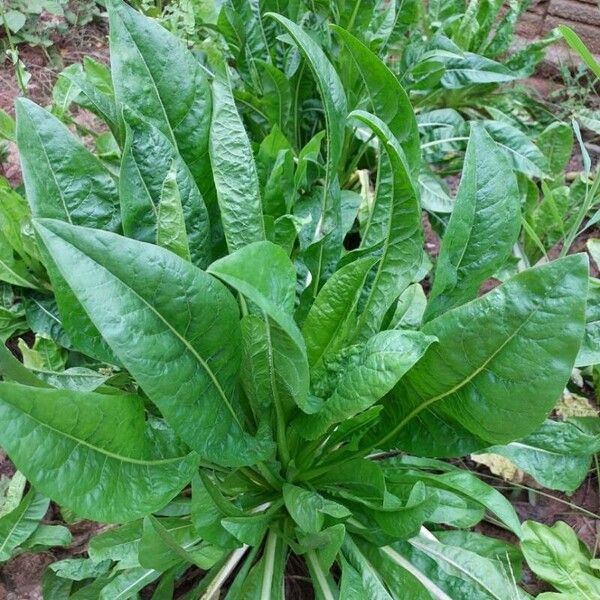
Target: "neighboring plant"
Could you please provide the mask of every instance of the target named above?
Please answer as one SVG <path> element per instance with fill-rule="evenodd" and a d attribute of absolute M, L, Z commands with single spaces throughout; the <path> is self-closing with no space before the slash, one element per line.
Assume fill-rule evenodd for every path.
<path fill-rule="evenodd" d="M 546 592 L 537 596 L 538 600 L 591 600 L 600 597 L 600 565 L 583 542 L 578 539 L 574 531 L 565 523 L 559 520 L 552 528 L 537 522 L 527 521 L 523 526 L 524 535 L 521 542 L 521 548 L 532 571 L 541 579 L 551 584 L 558 592 Z"/>
<path fill-rule="evenodd" d="M 44 597 L 129 598 L 156 581 L 155 598 L 168 598 L 191 565 L 203 570 L 188 598 L 283 598 L 290 555 L 299 556 L 319 598 L 404 598 L 408 597 L 526 599 L 520 587 L 520 553 L 515 546 L 468 531 L 488 514 L 521 539 L 524 532 L 509 501 L 474 475 L 438 458 L 458 457 L 525 438 L 541 426 L 569 378 L 584 334 L 588 271 L 585 255 L 570 256 L 521 272 L 480 298 L 478 288 L 509 261 L 521 227 L 520 192 L 509 161 L 482 125 L 471 126 L 460 188 L 445 233 L 428 300 L 419 283 L 426 275 L 419 195 L 414 184 L 420 171 L 420 146 L 415 117 L 405 92 L 385 64 L 340 26 L 330 32 L 351 54 L 338 68 L 365 82 L 365 100 L 348 96 L 338 72 L 308 32 L 279 14 L 264 15 L 271 37 L 284 35 L 306 80 L 315 80 L 326 125 L 300 151 L 281 134 L 287 127 L 273 126 L 254 151 L 233 98 L 227 66 L 212 55 L 212 78 L 181 41 L 125 4 L 109 2 L 111 79 L 89 65 L 65 75 L 78 91 L 74 99 L 98 113 L 109 127 L 119 163 L 94 156 L 57 117 L 27 99 L 18 100 L 16 137 L 37 243 L 26 247 L 27 213 L 12 242 L 12 263 L 32 261 L 24 273 L 38 290 L 34 348 L 20 344 L 24 365 L 0 346 L 0 444 L 35 489 L 57 502 L 70 516 L 121 524 L 92 538 L 87 557 L 51 565 L 44 578 Z M 364 198 L 344 186 L 346 133 L 358 130 L 375 140 L 376 189 Z M 36 271 L 38 255 L 49 273 L 53 296 L 44 294 L 44 273 Z"/>
<path fill-rule="evenodd" d="M 0 24 L 4 30 L 5 38 L 12 38 L 14 44 L 26 43 L 32 46 L 50 47 L 53 43 L 53 35 L 63 33 L 70 27 L 86 25 L 98 14 L 98 8 L 95 0 L 78 0 L 74 3 L 67 0 L 4 0 L 0 12 Z M 6 39 L 2 42 L 10 41 Z"/>

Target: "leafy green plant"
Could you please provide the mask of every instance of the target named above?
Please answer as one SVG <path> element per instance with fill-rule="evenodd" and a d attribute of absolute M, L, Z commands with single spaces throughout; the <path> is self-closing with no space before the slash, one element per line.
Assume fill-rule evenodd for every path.
<path fill-rule="evenodd" d="M 290 555 L 299 556 L 319 598 L 469 597 L 502 600 L 528 597 L 518 585 L 521 557 L 517 547 L 467 531 L 488 515 L 520 539 L 523 531 L 510 501 L 471 473 L 442 460 L 527 438 L 542 425 L 569 377 L 584 335 L 588 272 L 585 255 L 570 256 L 520 272 L 486 295 L 478 296 L 480 286 L 509 262 L 521 225 L 519 186 L 507 157 L 483 126 L 471 126 L 460 188 L 446 230 L 428 299 L 419 284 L 430 269 L 424 255 L 419 193 L 420 149 L 417 122 L 406 94 L 388 68 L 340 25 L 331 29 L 353 58 L 342 66 L 367 82 L 365 105 L 352 112 L 338 71 L 306 30 L 280 14 L 264 15 L 271 35 L 285 36 L 304 74 L 315 79 L 326 126 L 300 148 L 290 144 L 276 123 L 254 149 L 234 97 L 229 69 L 215 52 L 208 71 L 182 42 L 123 3 L 109 2 L 111 77 L 91 64 L 63 75 L 77 90 L 72 97 L 97 113 L 107 123 L 118 161 L 91 153 L 57 117 L 27 99 L 18 99 L 16 137 L 37 244 L 31 246 L 47 270 L 53 294 L 49 295 L 33 264 L 23 268 L 37 289 L 33 348 L 22 347 L 24 365 L 1 347 L 0 420 L 0 443 L 32 486 L 74 517 L 119 524 L 91 540 L 87 558 L 62 561 L 51 566 L 44 579 L 45 597 L 130 598 L 153 582 L 155 598 L 173 597 L 173 588 L 191 565 L 202 569 L 189 598 L 283 598 Z M 344 175 L 347 132 L 367 132 L 377 167 L 375 192 L 362 198 Z M 12 262 L 32 260 L 31 249 L 17 253 L 18 235 L 12 240 Z"/>
<path fill-rule="evenodd" d="M 538 596 L 538 600 L 567 600 L 571 599 L 592 600 L 600 595 L 600 578 L 598 574 L 598 561 L 591 556 L 589 550 L 566 523 L 559 521 L 552 527 L 533 522 L 526 522 L 523 526 L 524 535 L 520 545 L 531 569 L 542 579 L 548 582 L 558 591 L 542 593 Z"/>

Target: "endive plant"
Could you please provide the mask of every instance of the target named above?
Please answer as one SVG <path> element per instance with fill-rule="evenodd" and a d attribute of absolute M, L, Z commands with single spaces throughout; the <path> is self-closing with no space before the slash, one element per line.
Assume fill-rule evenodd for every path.
<path fill-rule="evenodd" d="M 419 283 L 427 273 L 418 190 L 419 149 L 414 114 L 398 82 L 380 61 L 366 69 L 359 51 L 346 66 L 370 81 L 369 110 L 349 111 L 341 79 L 320 48 L 303 29 L 279 14 L 268 15 L 279 34 L 288 36 L 319 88 L 327 126 L 308 151 L 296 155 L 276 127 L 259 149 L 252 146 L 238 112 L 224 63 L 208 70 L 172 35 L 124 4 L 110 1 L 111 81 L 75 80 L 80 100 L 104 118 L 120 155 L 119 169 L 95 156 L 46 110 L 23 98 L 17 102 L 17 142 L 41 260 L 46 265 L 58 310 L 54 341 L 70 351 L 62 362 L 28 367 L 1 352 L 0 444 L 37 491 L 58 503 L 69 515 L 115 525 L 91 539 L 87 558 L 62 561 L 50 566 L 44 581 L 46 598 L 130 598 L 152 583 L 155 598 L 169 598 L 192 566 L 197 579 L 187 598 L 284 598 L 289 565 L 309 573 L 316 598 L 478 598 L 528 598 L 518 586 L 521 558 L 517 547 L 468 531 L 486 517 L 521 538 L 521 525 L 508 500 L 471 473 L 443 460 L 524 438 L 540 427 L 569 378 L 584 332 L 588 269 L 584 255 L 570 256 L 521 272 L 480 298 L 477 290 L 508 261 L 520 229 L 520 196 L 510 163 L 482 127 L 472 127 L 459 193 L 447 228 L 428 299 Z M 375 194 L 366 199 L 341 188 L 338 170 L 345 127 L 362 127 L 377 140 L 378 165 Z M 359 43 L 340 27 L 333 32 L 352 49 Z"/>

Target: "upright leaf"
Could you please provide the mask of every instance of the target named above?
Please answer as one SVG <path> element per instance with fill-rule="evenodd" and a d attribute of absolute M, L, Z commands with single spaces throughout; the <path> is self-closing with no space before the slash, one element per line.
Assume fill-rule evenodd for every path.
<path fill-rule="evenodd" d="M 233 298 L 224 286 L 207 274 L 164 249 L 106 232 L 89 230 L 50 220 L 40 220 L 36 225 L 38 233 L 73 291 L 112 349 L 184 441 L 204 458 L 220 464 L 252 464 L 269 450 L 244 432 L 241 413 L 236 402 L 236 380 L 241 358 L 241 343 L 237 307 Z"/>
<path fill-rule="evenodd" d="M 164 456 L 153 451 L 145 424 L 142 398 L 130 395 L 108 395 L 36 388 L 6 382 L 0 384 L 0 416 L 12 426 L 0 430 L 0 444 L 35 487 L 79 515 L 105 522 L 117 522 L 131 520 L 161 508 L 188 482 L 198 462 L 196 455 Z"/>
<path fill-rule="evenodd" d="M 385 122 L 403 149 L 411 172 L 414 176 L 420 171 L 420 141 L 416 119 L 409 97 L 400 84 L 398 79 L 379 57 L 349 32 L 336 25 L 331 25 L 333 30 L 343 41 L 361 74 L 372 108 L 372 112 Z"/>
<path fill-rule="evenodd" d="M 258 175 L 248 136 L 234 102 L 229 82 L 225 80 L 215 79 L 212 84 L 214 107 L 210 132 L 210 155 L 223 228 L 229 250 L 232 252 L 250 243 L 265 240 L 265 233 Z"/>
<path fill-rule="evenodd" d="M 29 100 L 21 98 L 16 103 L 17 125 L 17 143 L 19 148 L 24 182 L 28 200 L 34 217 L 52 218 L 63 220 L 69 223 L 114 231 L 120 229 L 119 199 L 116 185 L 112 177 L 97 158 L 75 139 L 64 125 L 49 113 Z M 110 363 L 117 362 L 52 262 L 48 261 L 47 265 L 64 325 L 74 345 L 85 352 Z"/>
<path fill-rule="evenodd" d="M 382 150 L 387 153 L 391 165 L 392 179 L 390 193 L 390 199 L 385 208 L 385 227 L 381 227 L 381 238 L 373 241 L 376 252 L 382 255 L 378 263 L 356 327 L 356 335 L 367 337 L 379 330 L 386 314 L 394 301 L 414 279 L 421 265 L 423 254 L 422 246 L 423 234 L 421 224 L 421 213 L 418 196 L 411 179 L 402 150 L 387 126 L 379 118 L 362 111 L 354 111 L 350 116 L 371 128 L 379 140 Z"/>
<path fill-rule="evenodd" d="M 211 203 L 214 193 L 208 151 L 208 140 L 212 105 L 209 85 L 199 62 L 187 48 L 184 42 L 163 28 L 156 20 L 146 17 L 120 0 L 111 0 L 107 3 L 109 11 L 111 68 L 117 105 L 126 105 L 137 112 L 154 125 L 176 145 L 192 174 L 207 204 Z"/>
<path fill-rule="evenodd" d="M 129 237 L 165 246 L 164 232 L 171 227 L 181 239 L 176 244 L 179 255 L 185 255 L 185 244 L 189 249 L 187 253 L 198 267 L 205 268 L 210 262 L 210 230 L 208 213 L 203 198 L 186 165 L 169 139 L 157 127 L 127 112 L 126 140 L 122 158 L 119 184 L 124 233 Z M 165 230 L 165 223 L 160 223 L 159 215 L 163 222 L 171 204 L 175 214 L 182 213 L 185 229 L 173 222 Z M 175 216 L 176 221 L 182 217 Z"/>
<path fill-rule="evenodd" d="M 337 176 L 338 163 L 342 155 L 347 113 L 347 101 L 340 78 L 320 47 L 303 29 L 285 17 L 272 13 L 266 14 L 280 23 L 291 37 L 307 62 L 316 81 L 323 106 L 326 124 L 326 153 L 325 180 L 322 193 L 320 214 L 313 238 L 313 247 L 308 250 L 305 259 L 307 265 L 313 275 L 309 288 L 314 299 L 320 286 L 331 274 L 341 251 L 341 238 L 338 230 L 341 219 L 341 212 L 339 182 Z"/>
<path fill-rule="evenodd" d="M 481 127 L 473 125 L 466 154 L 463 173 L 454 208 L 444 235 L 435 273 L 434 282 L 424 319 L 428 320 L 475 297 L 481 284 L 499 270 L 509 257 L 520 231 L 520 195 L 516 179 L 508 162 L 489 135 Z"/>

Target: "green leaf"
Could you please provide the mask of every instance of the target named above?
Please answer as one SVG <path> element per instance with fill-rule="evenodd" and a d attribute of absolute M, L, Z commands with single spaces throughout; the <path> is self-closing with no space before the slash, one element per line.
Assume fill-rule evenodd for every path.
<path fill-rule="evenodd" d="M 460 89 L 473 84 L 503 83 L 512 81 L 517 78 L 517 74 L 514 73 L 504 65 L 486 57 L 469 52 L 465 52 L 461 55 L 457 55 L 445 54 L 442 58 L 445 65 L 445 69 L 441 79 L 441 83 L 444 88 L 452 90 Z"/>
<path fill-rule="evenodd" d="M 93 591 L 92 599 L 97 597 L 101 600 L 126 600 L 131 598 L 149 584 L 159 578 L 161 574 L 160 572 L 152 569 L 135 568 L 121 572 L 108 583 L 102 587 L 98 597 L 96 590 Z M 78 595 L 74 595 L 72 600 L 79 600 Z"/>
<path fill-rule="evenodd" d="M 377 261 L 377 257 L 365 257 L 352 262 L 336 271 L 320 291 L 311 307 L 303 325 L 302 332 L 306 341 L 308 359 L 312 368 L 318 367 L 327 356 L 334 355 L 346 341 L 354 325 L 357 303 L 367 275 L 371 268 Z"/>
<path fill-rule="evenodd" d="M 108 560 L 118 562 L 121 568 L 131 568 L 139 566 L 138 555 L 139 542 L 142 536 L 142 521 L 138 520 L 127 523 L 116 528 L 113 528 L 94 536 L 90 541 L 88 549 L 88 553 L 91 559 L 96 563 Z"/>
<path fill-rule="evenodd" d="M 225 237 L 230 253 L 250 243 L 266 239 L 262 211 L 262 204 L 258 176 L 248 136 L 234 102 L 229 82 L 225 80 L 214 79 L 212 86 L 214 107 L 210 132 L 210 157 Z"/>
<path fill-rule="evenodd" d="M 143 402 L 139 397 L 128 395 L 112 395 L 34 388 L 5 382 L 0 384 L 0 414 L 11 426 L 0 431 L 0 442 L 14 462 L 36 488 L 80 515 L 106 522 L 127 521 L 159 509 L 171 499 L 189 480 L 198 460 L 196 455 L 164 456 L 152 450 L 144 418 Z"/>
<path fill-rule="evenodd" d="M 483 121 L 483 125 L 486 130 L 502 150 L 510 161 L 514 169 L 531 177 L 536 177 L 541 178 L 548 169 L 547 159 L 538 147 L 523 133 L 518 129 L 510 124 L 498 121 Z"/>
<path fill-rule="evenodd" d="M 327 280 L 334 270 L 341 251 L 341 236 L 339 230 L 341 218 L 341 206 L 339 184 L 337 173 L 338 163 L 342 155 L 344 141 L 347 112 L 347 101 L 342 83 L 336 71 L 317 42 L 300 27 L 285 17 L 274 13 L 265 13 L 267 17 L 273 18 L 283 26 L 309 65 L 321 97 L 326 124 L 326 161 L 319 216 L 312 240 L 312 245 L 302 258 L 312 274 L 312 280 L 308 287 L 308 293 L 315 297 L 321 285 Z"/>
<path fill-rule="evenodd" d="M 236 399 L 235 386 L 241 358 L 241 340 L 237 307 L 233 298 L 224 286 L 209 275 L 164 249 L 106 232 L 75 227 L 58 221 L 40 220 L 36 225 L 37 231 L 70 286 L 112 349 L 182 439 L 205 459 L 228 465 L 252 464 L 268 455 L 269 445 L 256 440 L 244 432 Z"/>
<path fill-rule="evenodd" d="M 177 173 L 174 163 L 164 180 L 158 205 L 157 218 L 157 245 L 168 249 L 186 260 L 190 260 L 190 250 L 186 236 L 185 222 L 182 207 L 182 201 L 177 182 Z M 207 239 L 210 232 L 207 227 Z"/>
<path fill-rule="evenodd" d="M 389 198 L 383 208 L 380 236 L 372 240 L 373 244 L 381 244 L 381 258 L 378 264 L 361 314 L 356 327 L 357 335 L 365 337 L 378 331 L 388 310 L 395 300 L 414 279 L 421 265 L 423 253 L 422 246 L 423 234 L 421 224 L 421 212 L 417 193 L 412 183 L 402 150 L 386 125 L 378 118 L 363 111 L 354 111 L 349 117 L 369 126 L 378 138 L 382 148 L 387 154 L 391 165 L 393 178 Z"/>
<path fill-rule="evenodd" d="M 570 493 L 577 489 L 588 473 L 592 455 L 600 450 L 600 435 L 593 436 L 578 427 L 577 423 L 568 421 L 564 422 L 547 420 L 534 432 L 525 438 L 504 446 L 493 446 L 486 451 L 504 456 L 534 478 L 545 487 Z"/>
<path fill-rule="evenodd" d="M 597 78 L 600 78 L 600 65 L 596 60 L 576 33 L 569 27 L 565 25 L 561 25 L 557 28 L 569 46 L 579 54 L 584 62 Z"/>
<path fill-rule="evenodd" d="M 283 496 L 286 507 L 290 515 L 303 531 L 310 533 L 317 533 L 322 529 L 325 519 L 325 514 L 337 519 L 348 518 L 352 514 L 346 507 L 336 502 L 327 499 L 315 492 L 289 484 L 284 484 L 283 489 Z"/>
<path fill-rule="evenodd" d="M 273 362 L 272 357 L 268 359 L 269 363 L 279 365 L 282 371 L 271 375 L 279 380 L 271 383 L 277 387 L 286 389 L 285 395 L 289 397 L 304 410 L 308 410 L 307 400 L 309 381 L 308 365 L 304 340 L 291 315 L 295 297 L 295 270 L 289 258 L 280 247 L 266 241 L 251 244 L 217 261 L 210 266 L 208 271 L 238 291 L 259 308 L 264 317 L 273 321 L 278 329 L 269 340 L 263 338 L 263 347 L 265 342 L 277 351 L 285 350 L 288 361 Z M 287 376 L 285 381 L 281 379 L 283 375 Z"/>
<path fill-rule="evenodd" d="M 29 100 L 22 98 L 16 102 L 17 128 L 17 144 L 19 148 L 24 183 L 33 216 L 59 219 L 74 224 L 115 231 L 120 228 L 119 200 L 116 184 L 101 162 L 70 134 L 68 128 L 46 111 Z M 112 364 L 117 362 L 52 262 L 48 260 L 47 265 L 64 326 L 75 346 L 86 353 Z"/>
<path fill-rule="evenodd" d="M 332 25 L 331 29 L 341 38 L 353 59 L 361 75 L 372 106 L 372 112 L 388 125 L 390 130 L 403 149 L 413 177 L 420 170 L 420 142 L 416 120 L 413 109 L 407 94 L 399 83 L 398 79 L 379 57 L 360 41 L 347 31 L 336 25 Z"/>
<path fill-rule="evenodd" d="M 186 258 L 191 257 L 192 262 L 201 268 L 205 268 L 210 262 L 210 224 L 206 206 L 189 170 L 168 138 L 155 126 L 127 113 L 126 140 L 121 164 L 120 181 L 121 209 L 124 233 L 129 237 L 163 246 Z M 164 218 L 174 221 L 165 227 Z M 174 248 L 170 248 L 166 243 L 175 243 Z M 175 240 L 168 241 L 175 234 Z M 173 229 L 174 233 L 165 233 Z"/>
<path fill-rule="evenodd" d="M 492 444 L 506 443 L 527 435 L 539 426 L 554 405 L 570 375 L 583 332 L 587 276 L 587 261 L 584 255 L 574 255 L 522 272 L 486 295 L 444 314 L 430 322 L 422 329 L 424 334 L 437 336 L 439 343 L 431 346 L 420 361 L 404 378 L 385 402 L 380 424 L 368 433 L 367 440 L 372 447 L 384 449 L 399 447 L 415 454 L 434 456 L 464 455 Z M 532 384 L 536 387 L 535 399 L 531 397 Z"/>
<path fill-rule="evenodd" d="M 2 110 L 0 110 L 0 138 L 10 141 L 15 141 L 15 123 L 13 118 L 9 114 Z"/>
<path fill-rule="evenodd" d="M 321 436 L 332 426 L 364 411 L 387 394 L 410 368 L 419 360 L 429 346 L 436 341 L 435 337 L 424 335 L 420 332 L 404 331 L 384 331 L 370 338 L 367 342 L 358 360 L 349 370 L 342 374 L 334 391 L 316 414 L 301 416 L 295 423 L 305 439 L 314 440 Z"/>
<path fill-rule="evenodd" d="M 545 156 L 547 161 L 549 174 L 555 177 L 561 176 L 568 164 L 573 150 L 573 132 L 571 128 L 568 124 L 560 122 L 553 122 L 541 132 L 536 141 L 538 146 Z"/>
<path fill-rule="evenodd" d="M 551 584 L 559 591 L 582 600 L 593 600 L 600 595 L 600 579 L 593 571 L 590 564 L 591 557 L 588 550 L 581 544 L 574 531 L 565 523 L 559 520 L 552 528 L 532 521 L 528 521 L 523 524 L 524 537 L 521 543 L 521 548 L 529 566 L 538 577 Z"/>
<path fill-rule="evenodd" d="M 504 565 L 498 561 L 488 559 L 466 549 L 448 545 L 422 537 L 417 537 L 409 540 L 410 544 L 424 554 L 433 559 L 450 575 L 463 579 L 471 584 L 475 592 L 480 595 L 473 597 L 489 598 L 495 600 L 528 600 L 529 595 L 519 589 L 514 581 L 505 570 Z"/>
<path fill-rule="evenodd" d="M 341 591 L 342 597 L 352 597 L 352 595 L 348 596 L 348 585 L 354 594 L 361 594 L 353 596 L 357 598 L 369 598 L 373 600 L 394 600 L 388 591 L 381 577 L 381 575 L 367 559 L 361 551 L 359 547 L 350 536 L 346 536 L 342 547 L 344 558 L 359 577 L 351 576 L 352 583 L 344 583 L 344 575 L 342 579 Z"/>
<path fill-rule="evenodd" d="M 576 361 L 575 366 L 582 367 L 600 363 L 600 280 L 595 278 L 590 278 L 589 283 L 586 311 L 586 320 L 584 337 Z M 586 244 L 593 259 L 596 263 L 597 253 L 596 249 L 598 245 L 597 240 L 591 239 Z"/>
<path fill-rule="evenodd" d="M 435 273 L 434 281 L 424 318 L 427 321 L 476 297 L 480 285 L 499 270 L 507 260 L 520 232 L 520 196 L 516 179 L 509 164 L 490 136 L 479 125 L 473 125 L 469 140 L 462 177 L 454 208 L 444 235 Z"/>
<path fill-rule="evenodd" d="M 31 289 L 38 289 L 39 286 L 31 275 L 27 270 L 26 266 L 23 261 L 15 257 L 13 249 L 4 236 L 0 231 L 0 281 L 6 282 L 14 285 Z"/>
<path fill-rule="evenodd" d="M 28 493 L 21 501 L 15 509 L 0 518 L 0 562 L 7 561 L 18 546 L 24 543 L 34 532 L 38 526 L 40 521 L 44 517 L 49 505 L 49 500 L 45 497 L 32 489 Z M 3 447 L 7 448 L 3 441 Z"/>
<path fill-rule="evenodd" d="M 40 524 L 29 538 L 24 542 L 23 547 L 30 551 L 35 552 L 43 551 L 49 548 L 60 546 L 69 546 L 72 542 L 72 536 L 70 530 L 64 526 L 60 525 L 48 525 Z"/>
<path fill-rule="evenodd" d="M 145 17 L 133 8 L 118 0 L 110 0 L 107 4 L 109 14 L 111 63 L 116 101 L 131 108 L 156 127 L 175 144 L 191 172 L 206 202 L 213 196 L 212 179 L 208 157 L 208 144 L 211 110 L 211 99 L 210 88 L 200 63 L 186 47 L 185 43 L 167 31 L 156 20 Z"/>

